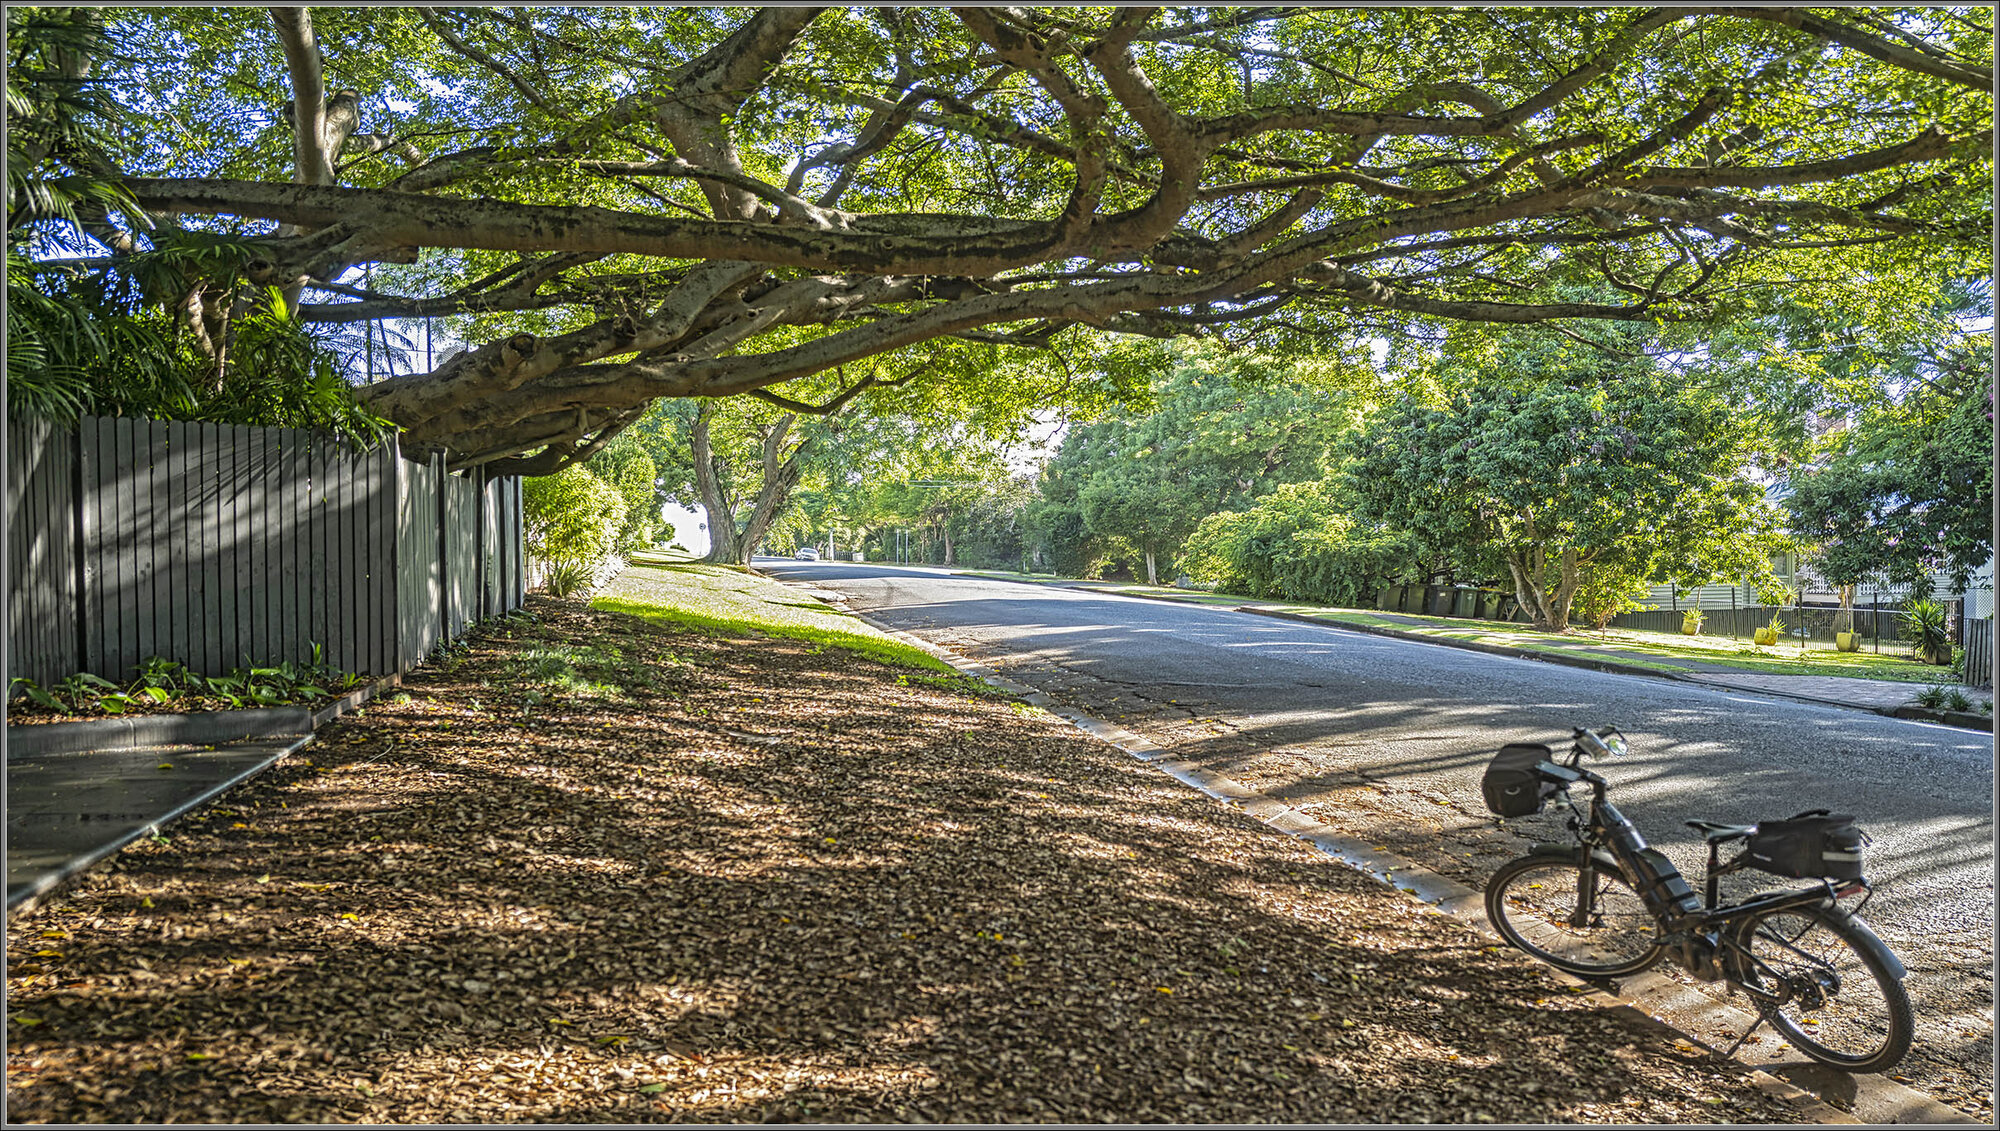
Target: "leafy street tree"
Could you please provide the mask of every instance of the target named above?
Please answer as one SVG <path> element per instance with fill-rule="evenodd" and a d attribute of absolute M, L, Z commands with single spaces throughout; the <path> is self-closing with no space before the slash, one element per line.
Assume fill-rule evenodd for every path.
<path fill-rule="evenodd" d="M 1878 406 L 1831 436 L 1826 459 L 1791 476 L 1786 504 L 1795 534 L 1817 548 L 1818 570 L 1842 590 L 1847 606 L 1856 583 L 1875 577 L 1928 589 L 1934 573 L 1944 573 L 1960 591 L 1993 554 L 1993 378 L 1986 359 L 1969 352 L 1948 359 L 1909 389 L 1901 403 Z"/>
<path fill-rule="evenodd" d="M 404 445 L 498 472 L 549 472 L 601 449 L 660 397 L 758 396 L 813 375 L 860 374 L 869 362 L 950 340 L 1065 352 L 1094 333 L 1170 336 L 1252 329 L 1319 347 L 1426 323 L 1711 320 L 1743 293 L 1807 285 L 1826 295 L 1918 291 L 1942 270 L 1978 270 L 1989 241 L 1991 11 L 1984 7 L 1835 8 L 527 8 L 160 8 L 105 10 L 133 96 L 155 127 L 121 136 L 100 168 L 70 163 L 43 176 L 52 191 L 115 183 L 132 202 L 71 194 L 98 248 L 37 269 L 129 278 L 145 254 L 204 233 L 242 250 L 215 271 L 186 273 L 165 298 L 194 342 L 219 351 L 249 289 L 273 286 L 308 325 L 441 318 L 472 347 L 433 368 L 366 387 L 362 404 L 402 427 Z M 372 263 L 371 283 L 342 281 Z"/>
<path fill-rule="evenodd" d="M 1185 557 L 1190 576 L 1198 582 L 1212 584 L 1226 592 L 1345 606 L 1365 606 L 1373 587 L 1408 570 L 1417 555 L 1411 539 L 1401 533 L 1357 523 L 1336 479 L 1283 484 L 1245 510 L 1216 513 L 1204 519 L 1187 542 Z"/>
<path fill-rule="evenodd" d="M 663 527 L 657 469 L 651 455 L 626 435 L 601 451 L 585 465 L 595 475 L 618 492 L 624 504 L 624 516 L 615 536 L 614 552 L 624 555 L 649 547 L 663 536 L 671 538 L 671 527 Z"/>
<path fill-rule="evenodd" d="M 1327 456 L 1343 430 L 1354 425 L 1378 381 L 1372 373 L 1339 366 L 1226 354 L 1214 347 L 1176 350 L 1147 410 L 1118 412 L 1071 430 L 1051 467 L 1052 477 L 1074 480 L 1076 503 L 1088 532 L 1130 545 L 1143 563 L 1147 582 L 1157 584 L 1161 557 L 1171 561 L 1188 535 L 1210 514 L 1245 506 L 1279 483 L 1318 478 L 1325 473 Z"/>
<path fill-rule="evenodd" d="M 1693 582 L 1766 570 L 1768 548 L 1757 535 L 1771 526 L 1762 494 L 1741 476 L 1752 439 L 1739 430 L 1722 399 L 1639 355 L 1619 358 L 1545 335 L 1516 341 L 1516 350 L 1490 357 L 1486 368 L 1443 373 L 1446 384 L 1435 404 L 1407 396 L 1377 418 L 1354 448 L 1348 483 L 1359 515 L 1408 533 L 1424 548 L 1498 557 L 1521 603 L 1540 628 L 1565 630 L 1580 589 L 1606 570 L 1632 584 L 1657 575 Z"/>

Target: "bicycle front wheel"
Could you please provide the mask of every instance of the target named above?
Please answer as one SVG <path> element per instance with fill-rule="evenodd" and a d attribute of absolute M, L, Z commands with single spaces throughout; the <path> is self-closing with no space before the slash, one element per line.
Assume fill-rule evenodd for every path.
<path fill-rule="evenodd" d="M 1656 920 L 1626 878 L 1616 870 L 1601 866 L 1593 869 L 1588 884 L 1581 864 L 1573 858 L 1541 855 L 1518 858 L 1502 866 L 1485 887 L 1485 906 L 1489 920 L 1509 943 L 1561 970 L 1587 978 L 1634 974 L 1655 964 L 1661 956 Z"/>
<path fill-rule="evenodd" d="M 1748 918 L 1735 930 L 1737 980 L 1751 991 L 1760 1011 L 1793 1047 L 1813 1059 L 1854 1072 L 1883 1072 L 1897 1064 L 1906 1054 L 1913 1038 L 1913 1009 L 1906 991 L 1885 958 L 1886 948 L 1867 926 L 1815 906 L 1777 909 Z"/>

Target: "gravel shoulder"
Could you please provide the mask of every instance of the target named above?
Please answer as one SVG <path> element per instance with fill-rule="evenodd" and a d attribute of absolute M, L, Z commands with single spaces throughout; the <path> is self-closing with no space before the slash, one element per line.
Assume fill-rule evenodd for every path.
<path fill-rule="evenodd" d="M 159 841 L 136 844 L 52 905 L 9 924 L 9 1122 L 713 1122 L 1798 1123 L 1799 1110 L 1757 1088 L 1745 1070 L 1569 992 L 1548 971 L 1041 713 L 937 676 L 794 640 L 708 635 L 535 597 L 528 617 L 483 631 L 308 748 Z"/>

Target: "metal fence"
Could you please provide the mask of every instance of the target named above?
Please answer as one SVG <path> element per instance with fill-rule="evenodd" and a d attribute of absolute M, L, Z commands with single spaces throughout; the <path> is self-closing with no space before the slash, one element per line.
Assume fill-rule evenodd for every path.
<path fill-rule="evenodd" d="M 1809 604 L 1778 606 L 1761 605 L 1705 610 L 1701 635 L 1749 640 L 1754 630 L 1767 627 L 1774 614 L 1785 624 L 1780 638 L 1795 643 L 1810 641 L 1833 643 L 1839 611 L 1837 607 Z M 1860 637 L 1862 647 L 1875 651 L 1909 647 L 1903 636 L 1903 623 L 1908 614 L 1900 608 L 1861 606 L 1852 610 L 1854 630 Z M 1619 614 L 1609 623 L 1614 627 L 1680 633 L 1684 611 L 1648 610 Z M 1986 625 L 1990 622 L 1963 617 L 1963 599 L 1942 600 L 1948 611 L 1953 643 L 1969 647 L 1969 636 L 1975 625 Z"/>
<path fill-rule="evenodd" d="M 405 670 L 472 622 L 520 606 L 524 592 L 519 479 L 483 483 L 398 457 L 392 445 L 361 454 L 325 435 L 292 429 L 87 417 L 67 429 L 36 422 L 9 425 L 7 471 L 9 595 L 8 676 L 49 684 L 81 670 L 122 682 L 148 657 L 165 657 L 212 675 L 243 666 L 318 658 L 343 670 L 379 675 Z"/>

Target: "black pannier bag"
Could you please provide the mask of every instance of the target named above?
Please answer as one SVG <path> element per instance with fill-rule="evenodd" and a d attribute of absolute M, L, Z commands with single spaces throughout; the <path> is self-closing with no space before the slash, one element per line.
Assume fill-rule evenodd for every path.
<path fill-rule="evenodd" d="M 1799 814 L 1789 819 L 1760 822 L 1747 844 L 1747 864 L 1760 870 L 1786 877 L 1862 880 L 1863 848 L 1869 841 L 1865 834 L 1853 825 L 1854 817 L 1821 809 Z"/>
<path fill-rule="evenodd" d="M 1509 744 L 1501 749 L 1488 766 L 1482 780 L 1484 799 L 1489 810 L 1502 817 L 1521 817 L 1541 812 L 1549 798 L 1557 791 L 1558 783 L 1536 773 L 1535 766 L 1540 762 L 1553 760 L 1551 748 L 1544 744 Z"/>

